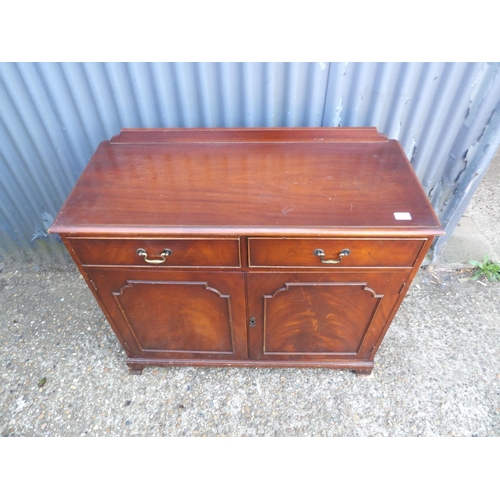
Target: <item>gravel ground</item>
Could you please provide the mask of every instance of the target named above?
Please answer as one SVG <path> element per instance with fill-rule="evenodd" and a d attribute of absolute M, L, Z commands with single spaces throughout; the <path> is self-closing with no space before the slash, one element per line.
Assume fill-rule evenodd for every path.
<path fill-rule="evenodd" d="M 468 273 L 428 268 L 420 271 L 401 307 L 377 355 L 373 378 L 360 379 L 352 372 L 321 369 L 146 368 L 141 376 L 129 375 L 124 353 L 76 267 L 47 271 L 27 267 L 16 269 L 5 266 L 0 276 L 0 430 L 3 436 L 500 436 L 500 338 L 498 327 L 500 312 L 500 285 L 485 285 L 465 280 Z"/>

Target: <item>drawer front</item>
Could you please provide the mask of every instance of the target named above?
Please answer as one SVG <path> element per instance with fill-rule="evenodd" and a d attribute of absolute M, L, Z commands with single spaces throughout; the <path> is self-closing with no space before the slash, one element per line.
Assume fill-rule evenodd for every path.
<path fill-rule="evenodd" d="M 413 266 L 426 239 L 406 239 L 332 238 L 248 238 L 249 267 L 319 267 L 323 268 L 356 267 L 409 267 Z"/>
<path fill-rule="evenodd" d="M 232 268 L 240 267 L 239 239 L 91 239 L 67 238 L 69 242 L 83 265 L 117 265 L 159 267 L 228 267 Z"/>

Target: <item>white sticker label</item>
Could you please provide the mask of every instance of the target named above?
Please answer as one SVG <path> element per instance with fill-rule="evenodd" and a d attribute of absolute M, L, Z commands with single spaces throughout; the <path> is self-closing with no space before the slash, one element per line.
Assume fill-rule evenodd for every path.
<path fill-rule="evenodd" d="M 395 219 L 398 220 L 412 220 L 411 214 L 408 212 L 395 212 L 394 215 Z"/>

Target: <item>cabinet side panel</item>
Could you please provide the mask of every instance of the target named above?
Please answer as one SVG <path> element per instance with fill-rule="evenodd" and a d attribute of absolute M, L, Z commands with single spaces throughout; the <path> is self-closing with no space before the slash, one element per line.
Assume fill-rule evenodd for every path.
<path fill-rule="evenodd" d="M 369 358 L 373 361 L 377 351 L 380 346 L 385 335 L 407 292 L 416 275 L 419 270 L 426 255 L 429 250 L 434 238 L 433 237 L 429 237 L 423 246 L 417 259 L 415 264 L 406 280 L 405 281 L 391 311 L 384 327 L 378 338 L 376 343 L 369 354 Z"/>
<path fill-rule="evenodd" d="M 122 335 L 119 328 L 115 323 L 112 315 L 107 308 L 99 293 L 96 285 L 87 274 L 87 270 L 83 267 L 79 258 L 75 250 L 71 244 L 71 240 L 62 235 L 61 236 L 62 240 L 76 264 L 82 276 L 85 280 L 88 286 L 116 336 L 126 353 L 130 357 L 139 353 L 139 348 L 133 339 L 125 339 Z"/>

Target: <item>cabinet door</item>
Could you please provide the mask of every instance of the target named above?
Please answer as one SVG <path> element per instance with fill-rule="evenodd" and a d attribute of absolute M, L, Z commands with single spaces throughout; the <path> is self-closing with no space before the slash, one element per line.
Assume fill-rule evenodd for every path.
<path fill-rule="evenodd" d="M 184 272 L 156 270 L 152 271 L 136 270 L 86 268 L 87 273 L 95 288 L 102 307 L 116 333 L 130 356 L 136 358 L 207 359 L 247 359 L 247 354 L 244 274 L 236 272 Z"/>
<path fill-rule="evenodd" d="M 311 273 L 251 273 L 248 278 L 249 316 L 253 317 L 255 326 L 249 328 L 250 341 L 249 346 L 251 359 L 283 361 L 325 361 L 339 359 L 373 359 L 378 344 L 382 337 L 394 306 L 404 285 L 409 272 L 384 273 L 380 272 L 363 273 L 340 272 L 327 274 Z"/>

